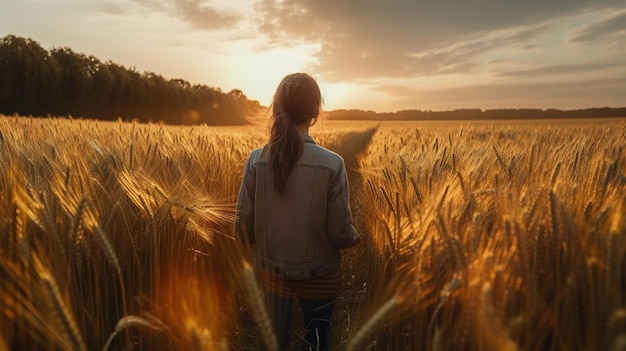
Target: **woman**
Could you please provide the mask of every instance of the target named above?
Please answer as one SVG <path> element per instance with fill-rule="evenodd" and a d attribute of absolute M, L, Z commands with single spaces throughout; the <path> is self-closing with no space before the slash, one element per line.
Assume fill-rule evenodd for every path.
<path fill-rule="evenodd" d="M 269 309 L 280 350 L 284 350 L 288 344 L 294 299 L 297 299 L 303 311 L 304 321 L 307 332 L 304 338 L 312 349 L 327 350 L 331 316 L 340 283 L 340 249 L 349 248 L 360 242 L 360 237 L 353 226 L 349 204 L 349 192 L 344 160 L 338 155 L 320 146 L 308 135 L 309 127 L 315 123 L 320 113 L 322 99 L 318 85 L 314 78 L 304 73 L 286 75 L 280 83 L 274 95 L 272 107 L 272 122 L 268 145 L 252 151 L 246 163 L 237 203 L 238 216 L 235 226 L 238 236 L 253 245 L 256 267 L 262 270 Z"/>

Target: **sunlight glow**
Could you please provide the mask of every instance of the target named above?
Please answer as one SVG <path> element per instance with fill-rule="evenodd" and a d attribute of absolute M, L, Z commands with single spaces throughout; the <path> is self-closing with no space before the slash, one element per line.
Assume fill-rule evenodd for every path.
<path fill-rule="evenodd" d="M 249 98 L 257 100 L 263 105 L 269 105 L 278 84 L 285 75 L 292 73 L 305 71 L 306 67 L 314 62 L 313 53 L 318 50 L 317 45 L 304 45 L 293 48 L 279 48 L 263 51 L 254 51 L 248 48 L 246 43 L 235 43 L 229 48 L 237 54 L 218 57 L 220 63 L 226 67 L 235 67 L 224 72 L 227 78 L 223 85 L 227 90 L 234 89 L 241 89 Z M 238 82 L 237 87 L 231 84 Z"/>
<path fill-rule="evenodd" d="M 382 112 L 408 109 L 493 108 L 512 108 L 527 107 L 564 109 L 623 105 L 626 69 L 623 20 L 626 15 L 626 5 L 600 3 L 585 10 L 535 3 L 510 2 L 492 9 L 493 14 L 511 18 L 507 25 L 479 16 L 465 18 L 446 11 L 447 7 L 407 2 L 402 6 L 386 5 L 384 13 L 373 3 L 354 0 L 323 5 L 319 2 L 291 2 L 280 0 L 192 0 L 180 1 L 158 0 L 101 0 L 79 1 L 53 0 L 3 0 L 0 9 L 0 34 L 30 38 L 46 49 L 65 47 L 103 61 L 111 61 L 142 73 L 151 72 L 169 79 L 181 79 L 227 92 L 236 89 L 263 105 L 270 104 L 274 90 L 283 76 L 295 72 L 307 72 L 318 78 L 325 100 L 324 109 L 358 109 Z M 420 24 L 434 16 L 441 19 L 430 24 L 426 33 Z M 480 10 L 485 2 L 467 3 L 467 10 Z M 334 72 L 333 81 L 324 76 L 324 72 Z M 356 12 L 350 1 L 359 6 Z"/>

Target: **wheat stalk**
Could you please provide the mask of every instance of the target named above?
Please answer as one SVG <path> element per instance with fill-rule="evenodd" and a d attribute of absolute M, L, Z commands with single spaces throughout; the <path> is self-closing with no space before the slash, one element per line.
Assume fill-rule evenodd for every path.
<path fill-rule="evenodd" d="M 110 345 L 116 335 L 127 328 L 134 327 L 138 327 L 147 328 L 155 330 L 162 331 L 166 330 L 167 328 L 163 323 L 157 320 L 152 320 L 152 321 L 142 317 L 133 315 L 129 315 L 121 318 L 116 325 L 114 330 L 107 340 L 102 350 L 105 351 L 109 350 Z"/>
<path fill-rule="evenodd" d="M 561 167 L 562 163 L 560 162 L 558 162 L 553 171 L 550 178 L 550 185 L 553 186 L 555 185 L 557 177 L 558 177 Z"/>
<path fill-rule="evenodd" d="M 366 322 L 357 332 L 353 337 L 349 339 L 346 345 L 346 351 L 358 350 L 376 329 L 388 316 L 392 312 L 401 304 L 402 300 L 398 295 L 394 295 L 381 306 Z"/>
<path fill-rule="evenodd" d="M 278 345 L 275 333 L 274 333 L 262 296 L 261 291 L 258 286 L 253 268 L 245 261 L 243 262 L 244 278 L 244 283 L 246 288 L 250 306 L 252 309 L 254 318 L 259 326 L 267 347 L 271 351 L 278 351 Z"/>

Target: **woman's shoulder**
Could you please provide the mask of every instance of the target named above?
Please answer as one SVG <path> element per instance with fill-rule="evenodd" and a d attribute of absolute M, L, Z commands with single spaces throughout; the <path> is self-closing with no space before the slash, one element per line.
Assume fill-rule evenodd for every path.
<path fill-rule="evenodd" d="M 326 154 L 327 157 L 335 159 L 342 159 L 342 157 L 337 153 L 325 147 L 320 145 L 316 145 L 319 152 Z"/>
<path fill-rule="evenodd" d="M 265 146 L 261 147 L 259 147 L 252 150 L 249 155 L 248 157 L 249 161 L 254 162 L 261 160 L 265 154 Z"/>
<path fill-rule="evenodd" d="M 343 158 L 337 153 L 322 146 L 315 144 L 305 144 L 305 151 L 303 154 L 303 161 L 325 165 L 332 168 L 337 168 L 343 164 L 344 162 Z"/>

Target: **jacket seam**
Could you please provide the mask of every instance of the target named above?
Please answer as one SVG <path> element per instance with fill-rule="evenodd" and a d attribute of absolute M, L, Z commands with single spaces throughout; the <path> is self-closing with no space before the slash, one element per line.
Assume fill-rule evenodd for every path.
<path fill-rule="evenodd" d="M 337 169 L 336 169 L 331 166 L 314 164 L 302 163 L 298 163 L 293 167 L 302 167 L 318 169 L 322 169 L 332 171 L 332 172 L 337 173 Z M 254 164 L 269 165 L 269 161 L 255 161 Z"/>
<path fill-rule="evenodd" d="M 317 168 L 315 168 L 314 171 L 313 176 L 313 180 L 309 195 L 310 195 L 311 201 L 315 198 L 315 194 L 314 194 L 317 184 Z M 308 209 L 306 218 L 307 222 L 304 227 L 307 232 L 309 231 L 309 225 L 311 221 L 311 215 L 312 207 L 314 206 L 309 206 Z M 305 248 L 305 254 L 308 255 L 309 249 L 308 241 L 307 244 Z"/>

